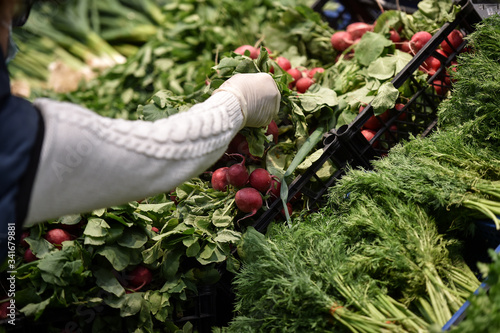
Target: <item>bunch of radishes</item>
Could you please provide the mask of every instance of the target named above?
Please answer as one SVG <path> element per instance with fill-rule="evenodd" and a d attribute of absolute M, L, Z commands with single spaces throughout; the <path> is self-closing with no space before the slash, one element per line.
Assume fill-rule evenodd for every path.
<path fill-rule="evenodd" d="M 333 33 L 330 40 L 333 48 L 339 52 L 343 52 L 352 46 L 358 43 L 361 38 L 365 33 L 369 31 L 373 31 L 373 25 L 368 23 L 360 22 L 355 22 L 348 25 L 345 30 L 341 30 Z"/>
<path fill-rule="evenodd" d="M 278 66 L 289 74 L 293 78 L 289 85 L 289 89 L 297 91 L 299 93 L 305 93 L 312 84 L 316 82 L 316 74 L 325 72 L 323 67 L 314 67 L 310 69 L 302 66 L 298 67 L 292 67 L 290 60 L 283 56 L 278 56 L 275 58 L 271 57 Z M 257 59 L 260 53 L 260 48 L 245 44 L 234 50 L 234 52 L 243 55 L 248 55 L 252 59 Z M 270 66 L 270 73 L 274 73 L 274 67 Z M 270 50 L 266 48 L 269 54 L 271 54 Z"/>
<path fill-rule="evenodd" d="M 364 123 L 361 129 L 361 134 L 369 141 L 375 136 L 378 130 L 382 128 L 385 124 L 392 116 L 392 110 L 400 111 L 406 106 L 401 103 L 397 103 L 393 109 L 387 110 L 381 114 L 377 116 L 373 115 Z M 407 116 L 406 112 L 401 112 L 398 117 L 398 120 L 403 121 L 405 120 Z M 389 132 L 396 133 L 398 129 L 396 124 L 392 124 L 389 129 Z M 371 145 L 375 148 L 378 147 L 379 143 L 380 142 L 376 141 Z M 361 105 L 359 109 L 360 114 L 366 106 Z"/>
<path fill-rule="evenodd" d="M 419 68 L 430 76 L 429 77 L 433 76 L 446 61 L 453 52 L 457 51 L 458 47 L 463 43 L 463 35 L 460 30 L 455 29 L 448 35 L 446 39 L 442 41 L 439 48 L 435 50 L 439 59 L 433 56 L 429 56 Z M 412 36 L 410 43 L 411 52 L 418 52 L 433 36 L 427 32 L 419 32 Z M 449 73 L 445 72 L 442 77 L 436 78 L 432 81 L 432 85 L 438 95 L 444 95 L 448 91 L 448 87 L 451 85 L 451 81 Z M 451 70 L 455 70 L 455 66 L 457 63 L 454 59 L 450 65 Z"/>
<path fill-rule="evenodd" d="M 249 173 L 246 163 L 246 158 L 242 154 L 236 153 L 226 155 L 242 160 L 232 165 L 220 167 L 213 171 L 211 179 L 212 186 L 215 190 L 222 191 L 227 191 L 231 189 L 236 190 L 235 199 L 235 203 L 239 210 L 247 215 L 240 219 L 238 222 L 254 215 L 261 209 L 264 203 L 264 199 L 269 198 L 279 198 L 280 184 L 278 178 L 273 176 L 264 168 L 256 168 Z"/>

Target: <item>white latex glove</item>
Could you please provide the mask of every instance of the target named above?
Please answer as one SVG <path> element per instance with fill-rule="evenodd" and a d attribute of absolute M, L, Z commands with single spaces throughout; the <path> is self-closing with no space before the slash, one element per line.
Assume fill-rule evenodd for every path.
<path fill-rule="evenodd" d="M 268 73 L 246 73 L 244 74 L 236 74 L 221 85 L 214 93 L 215 94 L 221 91 L 226 91 L 231 93 L 238 98 L 244 119 L 244 126 L 249 127 L 262 127 L 268 125 L 278 113 L 281 99 L 281 95 L 273 78 Z"/>

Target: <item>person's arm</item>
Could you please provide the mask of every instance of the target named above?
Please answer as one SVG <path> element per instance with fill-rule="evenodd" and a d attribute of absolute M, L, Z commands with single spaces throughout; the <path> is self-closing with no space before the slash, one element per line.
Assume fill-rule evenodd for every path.
<path fill-rule="evenodd" d="M 278 112 L 280 95 L 272 78 L 267 74 L 241 74 L 228 80 L 210 98 L 187 111 L 153 122 L 120 120 L 102 117 L 84 108 L 72 104 L 43 99 L 35 100 L 34 105 L 41 111 L 45 124 L 45 134 L 40 161 L 32 192 L 25 226 L 67 214 L 82 213 L 96 209 L 125 203 L 168 191 L 185 181 L 200 174 L 211 166 L 222 156 L 231 140 L 243 126 L 266 126 Z"/>

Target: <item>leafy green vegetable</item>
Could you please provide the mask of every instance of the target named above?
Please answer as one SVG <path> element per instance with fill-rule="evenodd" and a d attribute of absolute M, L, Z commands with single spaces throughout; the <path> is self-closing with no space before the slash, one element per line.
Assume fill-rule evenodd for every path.
<path fill-rule="evenodd" d="M 458 64 L 456 71 L 451 71 L 451 75 L 455 80 L 452 96 L 441 104 L 439 108 L 440 127 L 461 127 L 465 136 L 478 143 L 484 143 L 492 147 L 498 147 L 500 136 L 499 126 L 500 122 L 498 108 L 498 100 L 500 65 L 498 61 L 500 57 L 500 45 L 496 36 L 500 36 L 500 21 L 498 14 L 485 19 L 476 26 L 476 31 L 467 37 L 472 47 L 472 52 L 464 52 L 459 55 L 457 60 Z"/>

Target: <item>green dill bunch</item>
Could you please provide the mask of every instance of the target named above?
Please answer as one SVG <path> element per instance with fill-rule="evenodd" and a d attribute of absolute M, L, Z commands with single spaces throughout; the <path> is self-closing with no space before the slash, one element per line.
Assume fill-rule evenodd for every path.
<path fill-rule="evenodd" d="M 426 138 L 416 138 L 393 147 L 387 156 L 381 159 L 372 161 L 373 170 L 350 170 L 329 190 L 329 204 L 338 209 L 352 211 L 352 200 L 345 200 L 346 194 L 350 197 L 364 195 L 368 196 L 382 205 L 386 205 L 385 198 L 394 196 L 399 197 L 408 202 L 420 205 L 429 213 L 440 214 L 438 222 L 443 233 L 452 226 L 456 229 L 467 230 L 473 218 L 488 216 L 498 223 L 494 215 L 498 213 L 498 208 L 500 181 L 500 153 L 492 147 L 469 142 L 462 134 L 462 128 L 457 128 L 439 131 Z"/>
<path fill-rule="evenodd" d="M 491 145 L 497 149 L 500 145 L 500 23 L 500 15 L 496 14 L 484 20 L 476 25 L 476 31 L 466 37 L 471 47 L 470 51 L 459 54 L 457 58 L 458 65 L 455 72 L 451 71 L 454 82 L 451 97 L 440 104 L 438 111 L 439 124 L 440 128 L 460 127 L 464 136 L 474 141 Z"/>

